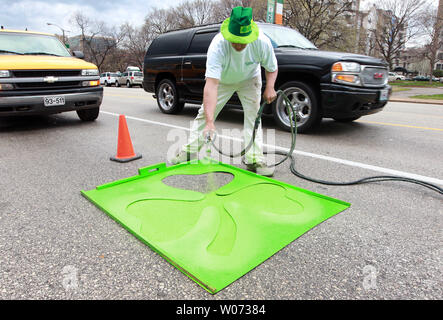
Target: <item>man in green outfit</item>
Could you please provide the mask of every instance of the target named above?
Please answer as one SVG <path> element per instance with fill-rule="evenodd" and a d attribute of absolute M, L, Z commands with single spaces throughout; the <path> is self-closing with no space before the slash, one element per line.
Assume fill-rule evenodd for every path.
<path fill-rule="evenodd" d="M 251 141 L 256 116 L 260 106 L 262 82 L 260 65 L 265 69 L 266 85 L 263 95 L 264 100 L 268 103 L 272 103 L 276 98 L 274 87 L 278 72 L 277 61 L 270 41 L 252 20 L 252 8 L 236 7 L 231 11 L 231 16 L 222 23 L 221 32 L 214 37 L 208 49 L 205 75 L 206 79 L 203 98 L 203 103 L 193 123 L 190 136 L 188 142 L 182 149 L 170 162 L 175 164 L 189 160 L 193 154 L 197 154 L 203 144 L 203 136 L 207 133 L 215 130 L 214 120 L 230 98 L 236 92 L 241 102 L 244 112 L 244 140 L 246 145 Z M 273 176 L 274 170 L 266 165 L 262 148 L 262 129 L 260 123 L 254 143 L 245 155 L 245 161 L 248 169 L 262 175 Z"/>

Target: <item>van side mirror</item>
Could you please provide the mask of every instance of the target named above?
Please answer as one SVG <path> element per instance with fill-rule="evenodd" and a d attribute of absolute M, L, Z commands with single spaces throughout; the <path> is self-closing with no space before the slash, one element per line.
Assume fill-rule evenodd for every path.
<path fill-rule="evenodd" d="M 74 58 L 75 57 L 80 59 L 84 59 L 84 57 L 85 57 L 83 52 L 81 51 L 73 51 Z"/>

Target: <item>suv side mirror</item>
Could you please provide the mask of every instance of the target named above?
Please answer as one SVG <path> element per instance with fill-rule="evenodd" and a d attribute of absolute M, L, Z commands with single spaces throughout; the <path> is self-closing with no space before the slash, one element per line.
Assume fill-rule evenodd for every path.
<path fill-rule="evenodd" d="M 83 52 L 81 51 L 73 51 L 74 58 L 75 57 L 80 59 L 84 59 L 84 57 L 85 57 Z"/>

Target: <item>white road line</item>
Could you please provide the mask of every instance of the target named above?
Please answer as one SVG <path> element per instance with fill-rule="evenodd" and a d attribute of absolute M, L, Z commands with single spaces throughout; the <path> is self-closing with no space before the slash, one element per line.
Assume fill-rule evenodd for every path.
<path fill-rule="evenodd" d="M 319 159 L 329 161 L 346 165 L 354 167 L 362 168 L 368 170 L 379 172 L 391 175 L 399 176 L 424 181 L 429 183 L 443 185 L 443 180 L 411 173 L 396 170 L 367 164 L 343 159 L 327 156 L 296 150 L 293 152 L 298 155 Z M 190 128 L 174 125 L 146 119 L 129 116 L 124 116 L 129 119 L 143 122 L 162 126 L 190 131 Z M 264 145 L 265 147 L 281 151 L 288 152 L 289 148 L 265 144 Z M 242 141 L 242 139 L 234 137 L 222 135 L 218 135 L 218 137 L 235 141 Z M 118 117 L 120 114 L 104 111 L 100 111 L 101 113 Z"/>

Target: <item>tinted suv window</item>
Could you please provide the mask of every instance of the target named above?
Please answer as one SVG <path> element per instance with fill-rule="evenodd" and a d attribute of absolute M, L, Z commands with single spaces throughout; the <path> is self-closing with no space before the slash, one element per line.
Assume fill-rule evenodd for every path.
<path fill-rule="evenodd" d="M 148 50 L 148 55 L 176 55 L 182 53 L 184 49 L 184 45 L 187 43 L 186 38 L 187 33 L 183 32 L 173 32 L 169 33 L 166 33 L 160 36 L 152 42 Z"/>
<path fill-rule="evenodd" d="M 209 32 L 205 33 L 199 33 L 195 34 L 192 40 L 191 44 L 189 48 L 188 53 L 207 53 L 208 48 L 212 40 L 217 33 L 218 32 Z"/>

